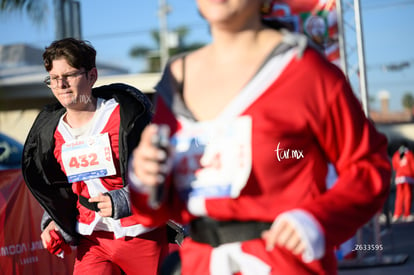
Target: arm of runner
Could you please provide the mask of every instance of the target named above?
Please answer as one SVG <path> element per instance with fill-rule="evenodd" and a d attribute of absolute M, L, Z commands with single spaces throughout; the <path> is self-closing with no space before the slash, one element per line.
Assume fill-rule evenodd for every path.
<path fill-rule="evenodd" d="M 55 231 L 59 231 L 58 227 L 57 226 L 53 220 L 49 222 L 49 223 L 42 232 L 40 236 L 42 241 L 42 244 L 44 248 L 47 248 L 47 244 L 50 243 L 51 239 L 50 231 L 55 230 Z"/>
<path fill-rule="evenodd" d="M 296 255 L 301 255 L 304 262 L 310 262 L 322 258 L 325 253 L 325 238 L 322 230 L 316 219 L 310 214 L 303 210 L 295 209 L 296 210 L 289 211 L 282 214 L 275 220 L 271 228 L 263 232 L 262 237 L 266 244 L 266 249 L 270 251 L 277 245 L 286 248 Z"/>
<path fill-rule="evenodd" d="M 134 150 L 132 160 L 130 163 L 130 169 L 134 174 L 129 174 L 130 184 L 133 189 L 137 191 L 148 195 L 148 203 L 151 208 L 155 209 L 159 207 L 165 196 L 164 184 L 166 179 L 172 168 L 172 164 L 171 153 L 172 149 L 169 143 L 169 134 L 170 130 L 167 125 L 151 125 L 145 129 L 141 137 L 140 145 Z"/>
<path fill-rule="evenodd" d="M 100 216 L 105 217 L 112 217 L 113 211 L 112 203 L 111 198 L 108 194 L 104 194 L 100 192 L 97 197 L 92 197 L 87 201 L 92 202 L 96 202 L 98 207 L 100 211 L 98 213 Z"/>
<path fill-rule="evenodd" d="M 154 187 L 163 182 L 167 173 L 171 170 L 167 163 L 168 154 L 166 150 L 157 147 L 153 142 L 154 138 L 157 134 L 158 128 L 159 126 L 153 124 L 145 128 L 141 136 L 141 140 L 139 146 L 134 150 L 131 165 L 132 170 L 139 181 L 136 182 L 132 181 L 132 187 L 138 190 L 146 192 L 150 192 L 150 187 Z"/>
<path fill-rule="evenodd" d="M 123 218 L 131 215 L 130 201 L 129 188 L 126 186 L 120 189 L 112 190 L 106 193 L 110 198 L 112 203 L 112 218 L 117 219 Z"/>

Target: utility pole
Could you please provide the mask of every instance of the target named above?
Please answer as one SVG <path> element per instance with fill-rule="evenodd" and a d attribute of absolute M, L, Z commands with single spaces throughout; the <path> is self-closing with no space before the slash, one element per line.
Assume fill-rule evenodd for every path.
<path fill-rule="evenodd" d="M 79 39 L 82 39 L 81 17 L 81 10 L 80 5 L 81 7 L 80 1 L 71 1 L 70 6 L 72 22 L 72 37 Z"/>
<path fill-rule="evenodd" d="M 53 2 L 54 6 L 55 24 L 55 39 L 57 40 L 61 39 L 65 37 L 65 32 L 64 25 L 65 27 L 64 12 L 63 8 L 64 4 L 64 0 L 54 0 Z"/>
<path fill-rule="evenodd" d="M 159 6 L 158 10 L 159 24 L 160 29 L 159 33 L 160 43 L 160 70 L 161 72 L 164 68 L 169 58 L 168 36 L 167 17 L 168 13 L 170 12 L 170 8 L 166 2 L 166 0 L 159 0 Z"/>
<path fill-rule="evenodd" d="M 360 83 L 360 88 L 361 98 L 363 109 L 367 117 L 369 117 L 368 94 L 366 75 L 365 55 L 363 35 L 362 25 L 363 27 L 362 20 L 360 2 L 360 0 L 354 0 L 355 14 L 356 36 L 357 37 L 359 69 Z"/>
<path fill-rule="evenodd" d="M 55 19 L 55 39 L 59 40 L 60 39 L 68 37 L 72 37 L 76 38 L 81 39 L 81 32 L 80 5 L 79 1 L 67 0 L 53 0 L 54 7 Z"/>

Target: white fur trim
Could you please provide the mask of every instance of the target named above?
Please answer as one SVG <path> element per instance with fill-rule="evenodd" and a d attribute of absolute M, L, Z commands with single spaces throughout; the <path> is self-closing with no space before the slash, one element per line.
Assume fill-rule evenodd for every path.
<path fill-rule="evenodd" d="M 203 216 L 207 215 L 207 211 L 205 205 L 205 199 L 201 197 L 190 197 L 187 203 L 187 207 L 190 213 L 196 216 Z"/>
<path fill-rule="evenodd" d="M 258 274 L 263 275 L 270 274 L 271 267 L 261 260 L 253 255 L 243 252 L 241 246 L 241 242 L 231 243 L 225 244 L 213 249 L 211 256 L 210 267 L 210 273 L 213 275 L 224 275 L 233 274 L 239 272 L 244 275 L 256 275 Z"/>
<path fill-rule="evenodd" d="M 278 216 L 272 226 L 273 226 L 282 220 L 288 220 L 295 228 L 298 232 L 301 238 L 306 244 L 305 252 L 302 254 L 302 258 L 305 263 L 308 263 L 320 259 L 324 256 L 325 252 L 325 238 L 322 230 L 317 220 L 309 213 L 303 210 L 295 209 L 297 210 L 288 211 Z"/>

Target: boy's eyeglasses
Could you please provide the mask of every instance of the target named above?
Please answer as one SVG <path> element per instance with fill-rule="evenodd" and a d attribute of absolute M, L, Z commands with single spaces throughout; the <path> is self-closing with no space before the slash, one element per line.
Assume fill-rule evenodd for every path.
<path fill-rule="evenodd" d="M 44 79 L 43 83 L 45 83 L 49 88 L 53 89 L 57 88 L 59 84 L 59 80 L 64 81 L 68 83 L 72 82 L 74 80 L 79 76 L 83 74 L 87 73 L 87 71 L 77 71 L 79 72 L 75 72 L 63 75 L 61 78 L 56 77 L 52 77 L 48 76 Z"/>

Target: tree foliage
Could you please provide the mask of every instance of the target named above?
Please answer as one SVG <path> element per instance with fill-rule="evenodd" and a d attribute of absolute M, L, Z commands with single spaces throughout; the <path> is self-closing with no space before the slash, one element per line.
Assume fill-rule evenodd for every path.
<path fill-rule="evenodd" d="M 414 106 L 414 97 L 412 93 L 411 92 L 407 92 L 403 95 L 402 100 L 402 104 L 405 109 L 407 109 L 412 110 Z"/>
<path fill-rule="evenodd" d="M 40 24 L 45 20 L 48 9 L 47 3 L 43 0 L 0 0 L 0 13 L 21 12 L 26 12 L 30 19 L 35 23 Z"/>
<path fill-rule="evenodd" d="M 129 55 L 134 58 L 145 58 L 147 62 L 147 67 L 145 72 L 159 72 L 161 68 L 160 67 L 160 58 L 159 54 L 160 42 L 160 31 L 156 30 L 151 31 L 151 36 L 153 40 L 157 46 L 155 49 L 150 47 L 142 46 L 135 46 L 130 50 Z M 190 51 L 202 47 L 205 43 L 195 43 L 187 44 L 184 42 L 185 38 L 189 33 L 189 29 L 185 26 L 181 26 L 176 28 L 173 32 L 177 33 L 178 39 L 178 46 L 169 48 L 169 55 L 172 56 L 184 52 Z"/>

